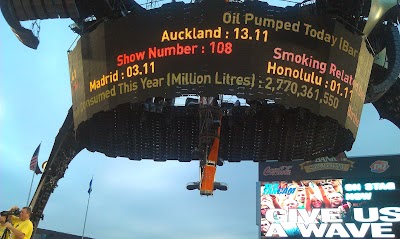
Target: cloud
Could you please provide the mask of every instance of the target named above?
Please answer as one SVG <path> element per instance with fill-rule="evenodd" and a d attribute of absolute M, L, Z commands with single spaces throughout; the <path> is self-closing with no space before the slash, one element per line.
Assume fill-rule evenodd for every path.
<path fill-rule="evenodd" d="M 197 175 L 195 170 L 188 171 L 186 170 L 191 167 L 193 169 L 193 164 L 198 162 L 189 163 L 169 162 L 154 162 L 153 160 L 131 161 L 127 163 L 125 159 L 110 159 L 114 161 L 109 164 L 110 168 L 104 168 L 100 171 L 100 175 L 96 175 L 96 178 L 100 177 L 100 183 L 108 187 L 112 185 L 115 190 L 123 189 L 124 190 L 136 190 L 144 192 L 153 192 L 156 187 L 157 192 L 166 192 L 174 185 L 181 184 L 183 189 L 187 183 L 186 178 L 191 175 L 191 171 L 195 172 L 192 178 L 197 180 Z"/>

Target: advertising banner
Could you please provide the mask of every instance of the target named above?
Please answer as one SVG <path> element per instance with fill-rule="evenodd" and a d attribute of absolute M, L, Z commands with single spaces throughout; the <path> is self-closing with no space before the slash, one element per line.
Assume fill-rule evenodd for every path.
<path fill-rule="evenodd" d="M 325 157 L 310 161 L 297 160 L 290 162 L 259 162 L 259 181 L 270 181 L 312 179 L 321 178 L 374 178 L 395 177 L 399 177 L 400 167 L 400 155 L 377 156 L 371 157 L 360 157 L 348 158 L 343 154 L 341 154 L 336 157 Z"/>

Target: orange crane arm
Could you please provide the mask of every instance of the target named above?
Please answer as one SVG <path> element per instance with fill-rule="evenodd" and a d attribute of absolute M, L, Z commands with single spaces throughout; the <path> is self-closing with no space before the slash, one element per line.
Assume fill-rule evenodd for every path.
<path fill-rule="evenodd" d="M 200 194 L 203 195 L 213 195 L 215 177 L 219 151 L 220 139 L 220 132 L 221 126 L 219 126 L 217 132 L 218 136 L 214 138 L 213 144 L 212 146 L 206 162 L 203 172 L 200 185 Z"/>

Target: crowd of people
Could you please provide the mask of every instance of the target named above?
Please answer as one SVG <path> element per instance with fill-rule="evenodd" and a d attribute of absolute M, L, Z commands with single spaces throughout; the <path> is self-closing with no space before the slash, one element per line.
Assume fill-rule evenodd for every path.
<path fill-rule="evenodd" d="M 30 239 L 32 235 L 33 231 L 33 223 L 29 220 L 32 213 L 32 209 L 28 207 L 24 207 L 20 210 L 17 206 L 13 206 L 8 212 L 19 212 L 17 213 L 5 213 L 6 215 L 0 216 L 0 233 L 1 239 Z"/>
<path fill-rule="evenodd" d="M 342 180 L 338 179 L 327 179 L 325 180 L 309 180 L 286 182 L 287 181 L 275 182 L 275 184 L 279 184 L 279 189 L 286 189 L 278 191 L 279 194 L 270 194 L 269 186 L 265 188 L 265 185 L 271 183 L 263 183 L 261 186 L 261 233 L 267 232 L 271 223 L 281 223 L 287 226 L 289 224 L 287 218 L 282 221 L 278 215 L 274 215 L 274 220 L 271 220 L 271 217 L 266 217 L 267 211 L 271 209 L 283 209 L 287 211 L 290 209 L 305 209 L 310 214 L 313 209 L 331 208 L 335 208 L 339 209 L 336 217 L 339 218 L 344 219 L 349 215 L 349 211 L 352 203 L 344 201 L 343 193 Z M 316 224 L 320 222 L 320 215 L 317 218 Z M 279 192 L 284 192 L 290 194 L 280 194 Z M 286 231 L 290 234 L 290 230 Z"/>

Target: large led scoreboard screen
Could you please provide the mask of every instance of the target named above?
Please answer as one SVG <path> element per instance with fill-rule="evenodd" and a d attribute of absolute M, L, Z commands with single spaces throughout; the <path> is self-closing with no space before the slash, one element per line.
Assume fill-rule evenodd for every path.
<path fill-rule="evenodd" d="M 337 160 L 308 162 L 297 165 L 279 167 L 274 171 L 271 166 L 264 167 L 265 173 L 262 177 L 266 180 L 265 174 L 269 174 L 270 181 L 262 181 L 258 183 L 258 196 L 257 222 L 259 226 L 260 238 L 386 238 L 400 238 L 400 178 L 398 174 L 399 167 L 396 160 L 400 159 L 400 155 L 393 158 L 385 157 L 390 160 L 373 160 L 373 158 Z M 322 172 L 324 177 L 313 177 Z M 310 179 L 305 180 L 304 173 L 307 173 Z M 288 180 L 289 174 L 293 174 L 292 180 Z M 272 181 L 280 177 L 286 180 Z M 336 179 L 335 175 L 343 177 Z M 305 168 L 304 165 L 313 167 Z M 361 178 L 362 174 L 366 177 Z"/>
<path fill-rule="evenodd" d="M 328 116 L 338 121 L 339 124 L 356 134 L 372 64 L 372 57 L 368 52 L 360 35 L 347 29 L 344 25 L 336 21 L 323 21 L 317 18 L 299 19 L 285 12 L 272 9 L 267 3 L 257 2 L 235 3 L 225 3 L 218 1 L 205 1 L 197 4 L 171 3 L 150 11 L 134 12 L 123 18 L 102 23 L 92 32 L 82 36 L 74 50 L 69 53 L 69 58 L 75 127 L 97 112 L 111 110 L 120 104 L 130 102 L 134 103 L 142 102 L 151 97 L 171 98 L 187 94 L 197 94 L 208 96 L 227 94 L 249 99 L 271 99 L 277 103 L 292 107 L 303 107 L 319 115 Z"/>
<path fill-rule="evenodd" d="M 318 179 L 316 180 L 262 182 L 260 188 L 260 228 L 261 238 L 281 237 L 288 238 L 400 238 L 400 206 L 399 199 L 400 195 L 398 182 L 387 180 L 363 182 L 353 180 L 331 179 Z M 344 189 L 349 188 L 350 192 Z"/>

